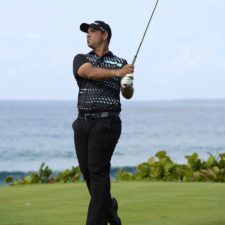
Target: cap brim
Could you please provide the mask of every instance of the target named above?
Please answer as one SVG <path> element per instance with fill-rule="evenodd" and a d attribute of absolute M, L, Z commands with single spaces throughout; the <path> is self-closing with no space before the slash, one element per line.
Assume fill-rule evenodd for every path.
<path fill-rule="evenodd" d="M 88 29 L 90 25 L 91 24 L 83 23 L 80 25 L 80 30 L 83 32 L 87 33 Z"/>
<path fill-rule="evenodd" d="M 95 29 L 98 30 L 100 29 L 98 25 L 94 24 L 92 24 L 82 23 L 80 26 L 80 30 L 83 32 L 87 33 L 90 26 L 91 27 Z"/>

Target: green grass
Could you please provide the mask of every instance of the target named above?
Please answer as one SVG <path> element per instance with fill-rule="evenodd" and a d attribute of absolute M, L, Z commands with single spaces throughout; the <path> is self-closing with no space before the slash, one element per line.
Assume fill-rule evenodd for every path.
<path fill-rule="evenodd" d="M 184 183 L 142 182 L 112 182 L 112 192 L 119 200 L 119 213 L 122 219 L 124 225 L 225 225 L 225 184 L 217 183 Z M 84 183 L 78 183 L 74 184 L 33 185 L 10 187 L 0 187 L 0 225 L 85 225 L 87 207 L 88 207 L 89 196 L 86 187 Z"/>

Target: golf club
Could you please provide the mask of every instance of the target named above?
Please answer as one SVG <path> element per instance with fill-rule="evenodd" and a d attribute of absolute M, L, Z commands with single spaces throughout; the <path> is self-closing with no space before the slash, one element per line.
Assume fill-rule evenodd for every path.
<path fill-rule="evenodd" d="M 136 60 L 141 47 L 146 34 L 149 26 L 153 17 L 155 11 L 158 4 L 159 0 L 157 0 L 156 4 L 155 5 L 149 20 L 143 36 L 138 48 L 136 53 L 133 59 L 132 64 L 133 65 L 134 65 Z"/>

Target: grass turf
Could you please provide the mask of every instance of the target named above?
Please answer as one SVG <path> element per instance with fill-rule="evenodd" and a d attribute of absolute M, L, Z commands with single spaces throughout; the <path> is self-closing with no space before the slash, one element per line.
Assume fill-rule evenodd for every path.
<path fill-rule="evenodd" d="M 225 225 L 225 184 L 217 183 L 179 183 L 157 182 L 112 182 L 112 194 L 118 198 L 119 202 L 119 214 L 122 219 L 123 225 Z M 76 183 L 74 184 L 30 185 L 26 186 L 4 187 L 0 187 L 0 225 L 84 225 L 85 223 L 89 197 L 86 187 L 84 183 Z"/>

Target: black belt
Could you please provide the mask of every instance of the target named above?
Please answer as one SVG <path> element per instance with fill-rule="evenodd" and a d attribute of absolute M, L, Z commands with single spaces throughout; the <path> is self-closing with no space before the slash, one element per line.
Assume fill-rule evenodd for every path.
<path fill-rule="evenodd" d="M 111 117 L 119 117 L 120 113 L 112 112 L 101 112 L 99 113 L 80 113 L 79 112 L 78 117 L 83 119 L 86 120 L 90 120 L 102 118 L 113 116 Z"/>

